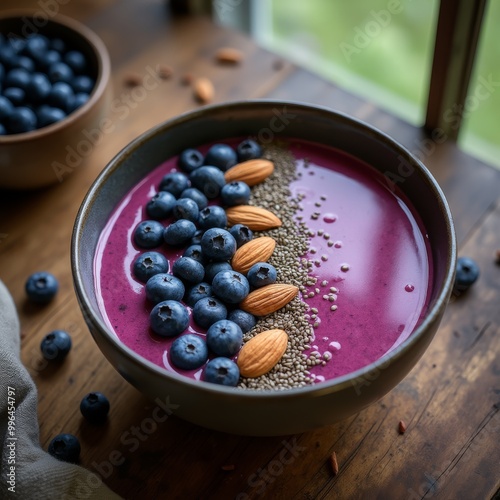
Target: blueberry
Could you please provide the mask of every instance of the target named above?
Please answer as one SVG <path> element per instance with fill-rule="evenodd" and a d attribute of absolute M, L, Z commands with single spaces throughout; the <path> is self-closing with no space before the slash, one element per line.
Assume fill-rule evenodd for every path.
<path fill-rule="evenodd" d="M 16 52 L 13 47 L 9 44 L 5 44 L 1 47 L 0 54 L 0 61 L 6 68 L 9 67 L 13 67 L 17 58 L 17 56 Z"/>
<path fill-rule="evenodd" d="M 236 304 L 242 301 L 248 294 L 250 290 L 250 286 L 246 276 L 236 271 L 233 270 L 229 271 L 222 271 L 216 274 L 212 282 L 212 289 L 215 296 L 216 296 L 226 303 L 231 304 Z"/>
<path fill-rule="evenodd" d="M 68 65 L 63 62 L 57 62 L 50 65 L 47 71 L 48 78 L 53 83 L 59 82 L 63 82 L 70 83 L 74 77 L 73 71 Z"/>
<path fill-rule="evenodd" d="M 15 134 L 19 133 L 23 133 L 31 131 L 35 129 L 37 124 L 37 121 L 35 113 L 27 107 L 19 107 L 14 109 L 7 119 L 6 121 L 6 125 L 9 132 Z"/>
<path fill-rule="evenodd" d="M 206 261 L 206 260 L 202 252 L 201 245 L 191 245 L 184 251 L 183 256 L 185 257 L 189 257 L 199 262 L 204 265 Z"/>
<path fill-rule="evenodd" d="M 58 38 L 54 38 L 49 41 L 49 46 L 51 50 L 54 50 L 60 53 L 62 53 L 66 51 L 66 45 L 64 41 L 62 39 Z"/>
<path fill-rule="evenodd" d="M 34 60 L 26 56 L 20 56 L 16 59 L 14 68 L 15 67 L 24 69 L 30 73 L 33 73 L 35 70 L 35 65 Z M 0 79 L 1 81 L 1 77 L 0 75 Z"/>
<path fill-rule="evenodd" d="M 25 290 L 29 299 L 33 302 L 43 304 L 50 302 L 57 293 L 59 286 L 57 279 L 50 273 L 42 271 L 43 272 L 37 272 L 29 276 L 25 284 Z"/>
<path fill-rule="evenodd" d="M 204 229 L 217 228 L 225 228 L 227 225 L 227 216 L 225 210 L 221 207 L 216 205 L 212 205 L 202 209 L 199 213 L 198 220 L 198 224 L 200 228 Z"/>
<path fill-rule="evenodd" d="M 31 75 L 26 69 L 20 68 L 14 68 L 9 71 L 6 75 L 3 84 L 6 87 L 16 87 L 21 89 L 26 90 L 31 79 Z"/>
<path fill-rule="evenodd" d="M 190 175 L 190 179 L 192 186 L 197 188 L 209 199 L 216 198 L 220 193 L 221 188 L 225 185 L 225 180 L 223 172 L 214 166 L 202 166 L 193 171 Z"/>
<path fill-rule="evenodd" d="M 39 54 L 40 55 L 36 56 L 36 60 L 38 67 L 42 70 L 46 71 L 53 64 L 61 62 L 61 55 L 58 51 L 52 50 Z"/>
<path fill-rule="evenodd" d="M 78 463 L 81 451 L 81 447 L 78 439 L 74 435 L 65 433 L 55 436 L 50 442 L 48 448 L 48 453 L 52 456 L 61 461 L 72 463 Z"/>
<path fill-rule="evenodd" d="M 234 206 L 248 204 L 249 199 L 251 194 L 250 187 L 245 183 L 241 181 L 235 181 L 227 184 L 222 187 L 221 192 L 221 198 L 224 205 L 230 206 Z"/>
<path fill-rule="evenodd" d="M 76 95 L 78 93 L 90 94 L 94 88 L 95 82 L 91 77 L 85 75 L 81 75 L 75 77 L 71 82 L 71 86 Z"/>
<path fill-rule="evenodd" d="M 455 278 L 454 289 L 455 291 L 462 292 L 466 291 L 469 287 L 475 283 L 478 278 L 480 274 L 480 270 L 478 265 L 473 259 L 466 257 L 459 257 L 457 260 L 456 274 Z"/>
<path fill-rule="evenodd" d="M 239 162 L 247 161 L 253 159 L 262 158 L 262 149 L 260 145 L 255 141 L 251 139 L 245 139 L 237 146 L 236 150 Z"/>
<path fill-rule="evenodd" d="M 88 100 L 89 98 L 89 94 L 80 92 L 75 94 L 74 98 L 71 105 L 68 109 L 68 113 L 74 111 L 85 104 Z"/>
<path fill-rule="evenodd" d="M 166 300 L 155 305 L 150 314 L 150 325 L 153 331 L 159 335 L 166 337 L 172 337 L 180 334 L 186 329 L 189 323 L 189 314 L 185 306 L 178 301 L 170 300 Z"/>
<path fill-rule="evenodd" d="M 214 323 L 227 317 L 227 308 L 221 301 L 214 297 L 206 297 L 197 301 L 194 306 L 192 312 L 193 319 L 196 323 L 198 325 L 203 328 L 208 328 Z"/>
<path fill-rule="evenodd" d="M 238 161 L 237 155 L 233 148 L 228 145 L 224 144 L 213 144 L 209 149 L 206 155 L 204 160 L 204 164 L 217 167 L 222 171 L 226 171 L 237 163 Z"/>
<path fill-rule="evenodd" d="M 52 107 L 47 105 L 43 105 L 38 108 L 36 113 L 37 119 L 38 128 L 44 127 L 52 124 L 62 120 L 67 116 L 65 112 L 57 107 Z"/>
<path fill-rule="evenodd" d="M 188 306 L 193 307 L 200 300 L 204 298 L 213 296 L 212 288 L 207 282 L 202 282 L 197 284 L 192 287 L 185 293 L 184 300 Z"/>
<path fill-rule="evenodd" d="M 24 90 L 18 87 L 9 87 L 4 89 L 3 94 L 5 98 L 9 99 L 11 103 L 15 106 L 22 106 L 25 102 L 25 98 L 26 94 Z"/>
<path fill-rule="evenodd" d="M 164 231 L 164 239 L 167 244 L 174 246 L 181 246 L 188 243 L 194 235 L 196 231 L 196 227 L 194 223 L 185 219 L 181 219 L 167 226 Z"/>
<path fill-rule="evenodd" d="M 158 304 L 160 302 L 168 300 L 181 301 L 185 293 L 185 287 L 182 281 L 178 278 L 170 274 L 165 273 L 161 273 L 153 276 L 147 281 L 145 289 L 147 299 L 154 304 Z"/>
<path fill-rule="evenodd" d="M 276 282 L 277 274 L 275 267 L 268 263 L 264 262 L 258 262 L 249 269 L 247 273 L 247 278 L 249 283 L 251 287 L 258 288 L 267 285 L 272 284 Z"/>
<path fill-rule="evenodd" d="M 240 309 L 234 309 L 228 314 L 228 319 L 236 323 L 241 329 L 243 333 L 247 333 L 249 331 L 256 325 L 256 318 L 252 314 L 247 312 Z"/>
<path fill-rule="evenodd" d="M 41 103 L 45 101 L 48 97 L 50 93 L 52 87 L 51 83 L 45 74 L 41 73 L 34 73 L 31 77 L 30 81 L 27 87 L 27 92 L 30 97 L 30 100 L 34 103 Z"/>
<path fill-rule="evenodd" d="M 232 270 L 231 264 L 225 260 L 220 262 L 211 262 L 205 266 L 205 279 L 208 283 L 212 283 L 213 279 L 215 275 L 222 271 L 227 271 Z"/>
<path fill-rule="evenodd" d="M 196 203 L 200 211 L 201 210 L 208 206 L 208 200 L 206 196 L 202 192 L 196 188 L 186 188 L 181 194 L 179 198 L 187 198 L 191 199 L 196 202 Z"/>
<path fill-rule="evenodd" d="M 190 244 L 193 245 L 200 245 L 201 243 L 201 239 L 205 231 L 201 229 L 197 229 L 191 239 Z"/>
<path fill-rule="evenodd" d="M 110 407 L 109 401 L 106 396 L 99 392 L 90 392 L 81 401 L 80 406 L 80 410 L 84 418 L 91 423 L 101 423 L 105 421 L 108 415 Z"/>
<path fill-rule="evenodd" d="M 179 369 L 188 370 L 192 370 L 200 367 L 208 360 L 208 351 L 206 343 L 200 336 L 193 334 L 184 334 L 173 341 L 170 351 L 170 358 L 173 365 Z"/>
<path fill-rule="evenodd" d="M 70 85 L 64 82 L 55 82 L 52 87 L 47 100 L 48 104 L 66 111 L 70 110 L 74 99 L 74 94 L 73 90 Z"/>
<path fill-rule="evenodd" d="M 188 177 L 184 174 L 180 172 L 172 172 L 165 175 L 162 179 L 159 186 L 159 191 L 167 191 L 173 194 L 177 199 L 183 191 L 189 187 L 189 182 Z"/>
<path fill-rule="evenodd" d="M 172 211 L 173 216 L 176 220 L 183 219 L 189 220 L 193 222 L 197 222 L 199 213 L 199 209 L 197 203 L 193 200 L 189 198 L 181 198 L 176 201 Z"/>
<path fill-rule="evenodd" d="M 229 231 L 233 236 L 235 238 L 236 242 L 238 248 L 253 239 L 253 231 L 245 225 L 241 224 L 237 224 L 232 226 Z"/>
<path fill-rule="evenodd" d="M 45 336 L 42 341 L 40 346 L 43 357 L 47 360 L 54 361 L 62 361 L 70 351 L 72 344 L 71 338 L 67 332 L 60 330 L 54 330 Z"/>
<path fill-rule="evenodd" d="M 206 231 L 202 237 L 201 242 L 201 246 L 203 253 L 206 257 L 215 261 L 226 261 L 231 259 L 236 250 L 236 242 L 233 236 L 226 230 L 218 228 L 211 228 Z"/>
<path fill-rule="evenodd" d="M 238 365 L 233 361 L 226 357 L 218 357 L 209 361 L 206 366 L 204 372 L 204 381 L 211 383 L 227 386 L 236 387 L 239 381 L 240 373 Z"/>
<path fill-rule="evenodd" d="M 168 217 L 171 213 L 176 201 L 175 197 L 170 193 L 166 191 L 160 191 L 151 198 L 146 205 L 146 211 L 148 216 L 154 219 L 164 219 Z"/>
<path fill-rule="evenodd" d="M 179 278 L 186 283 L 198 283 L 203 281 L 204 276 L 205 272 L 203 264 L 189 257 L 181 257 L 175 261 L 172 267 L 172 271 L 175 276 Z"/>
<path fill-rule="evenodd" d="M 48 39 L 41 35 L 34 35 L 27 38 L 22 51 L 23 54 L 36 59 L 43 53 L 48 50 L 49 44 Z"/>
<path fill-rule="evenodd" d="M 145 283 L 153 276 L 160 273 L 167 273 L 169 269 L 169 262 L 163 255 L 155 251 L 151 251 L 140 254 L 135 260 L 133 264 L 133 274 L 141 282 Z"/>
<path fill-rule="evenodd" d="M 85 56 L 79 51 L 73 50 L 69 50 L 64 56 L 64 61 L 76 74 L 85 72 L 87 64 Z"/>
<path fill-rule="evenodd" d="M 238 353 L 242 345 L 243 339 L 243 334 L 241 328 L 235 323 L 229 320 L 225 319 L 216 322 L 209 327 L 206 334 L 206 342 L 209 349 L 218 356 L 231 357 Z"/>
<path fill-rule="evenodd" d="M 178 158 L 177 165 L 181 170 L 187 173 L 190 173 L 203 165 L 204 158 L 202 154 L 198 150 L 190 148 L 181 152 Z"/>
<path fill-rule="evenodd" d="M 134 241 L 137 246 L 141 248 L 152 248 L 160 246 L 164 240 L 163 237 L 164 227 L 160 222 L 151 220 L 140 222 L 134 231 Z"/>
<path fill-rule="evenodd" d="M 14 107 L 10 100 L 3 96 L 0 96 L 0 120 L 3 120 L 10 116 L 10 115 L 14 109 Z"/>

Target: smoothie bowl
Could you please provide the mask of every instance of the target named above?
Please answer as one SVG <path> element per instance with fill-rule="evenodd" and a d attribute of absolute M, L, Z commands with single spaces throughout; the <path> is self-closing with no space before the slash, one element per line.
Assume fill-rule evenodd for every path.
<path fill-rule="evenodd" d="M 425 351 L 436 332 L 451 291 L 456 259 L 455 236 L 450 212 L 440 188 L 423 165 L 396 142 L 366 124 L 324 108 L 280 101 L 245 101 L 203 108 L 166 122 L 140 136 L 114 158 L 91 187 L 77 215 L 72 244 L 72 265 L 77 296 L 89 329 L 104 355 L 129 382 L 154 400 L 168 398 L 178 416 L 199 425 L 226 432 L 250 435 L 279 435 L 300 432 L 327 425 L 351 415 L 382 397 L 405 377 Z"/>

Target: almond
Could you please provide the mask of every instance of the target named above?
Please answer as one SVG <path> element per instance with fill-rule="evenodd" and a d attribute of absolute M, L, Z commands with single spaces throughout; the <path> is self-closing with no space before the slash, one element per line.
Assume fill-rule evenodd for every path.
<path fill-rule="evenodd" d="M 254 159 L 252 160 L 244 161 L 232 167 L 225 172 L 224 176 L 227 183 L 235 181 L 244 181 L 248 186 L 253 186 L 262 182 L 274 172 L 274 163 L 265 159 Z"/>
<path fill-rule="evenodd" d="M 235 253 L 232 259 L 231 265 L 235 271 L 245 274 L 253 265 L 259 262 L 267 262 L 274 250 L 276 245 L 276 241 L 270 237 L 265 236 L 263 237 L 256 238 L 241 246 Z"/>
<path fill-rule="evenodd" d="M 273 329 L 259 333 L 244 344 L 239 353 L 237 361 L 241 376 L 255 378 L 268 372 L 279 362 L 286 350 L 288 342 L 288 336 L 285 331 L 278 329 Z"/>
<path fill-rule="evenodd" d="M 263 208 L 249 205 L 241 205 L 233 207 L 229 207 L 226 211 L 229 226 L 237 224 L 244 224 L 252 230 L 259 231 L 266 230 L 282 226 L 281 220 L 273 213 Z"/>
<path fill-rule="evenodd" d="M 229 47 L 223 47 L 216 51 L 215 57 L 217 62 L 225 64 L 238 64 L 242 61 L 243 57 L 243 53 L 239 50 L 235 48 Z"/>
<path fill-rule="evenodd" d="M 276 311 L 287 304 L 289 302 L 298 294 L 298 287 L 288 284 L 272 284 L 257 289 L 249 293 L 245 299 L 240 303 L 239 307 L 248 312 L 257 316 L 264 316 Z"/>
<path fill-rule="evenodd" d="M 194 93 L 197 100 L 204 104 L 213 101 L 215 91 L 212 83 L 207 77 L 203 77 L 197 79 L 194 83 Z"/>

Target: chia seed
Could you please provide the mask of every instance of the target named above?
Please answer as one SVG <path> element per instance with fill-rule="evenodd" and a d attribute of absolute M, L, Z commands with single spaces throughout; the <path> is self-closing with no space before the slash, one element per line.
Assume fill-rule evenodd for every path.
<path fill-rule="evenodd" d="M 300 210 L 300 200 L 304 198 L 303 193 L 292 199 L 289 187 L 290 183 L 297 178 L 295 160 L 289 151 L 276 145 L 270 145 L 265 148 L 265 156 L 273 161 L 275 168 L 273 174 L 264 182 L 253 187 L 249 203 L 269 210 L 280 217 L 282 224 L 279 228 L 260 232 L 259 236 L 270 236 L 276 240 L 276 248 L 269 261 L 279 272 L 277 282 L 297 285 L 301 293 L 286 306 L 275 312 L 259 319 L 255 327 L 244 335 L 244 343 L 262 331 L 277 328 L 285 330 L 289 337 L 287 350 L 278 364 L 268 373 L 256 378 L 241 378 L 239 388 L 255 390 L 273 389 L 280 390 L 312 384 L 314 380 L 307 372 L 307 367 L 317 365 L 321 361 L 302 352 L 310 349 L 309 343 L 313 337 L 313 327 L 319 326 L 319 320 L 311 324 L 307 312 L 309 307 L 302 297 L 315 297 L 315 291 L 307 291 L 307 287 L 315 286 L 317 279 L 308 274 L 313 264 L 305 257 L 309 250 L 310 237 L 315 236 L 315 232 L 309 229 L 304 222 L 295 223 L 303 218 L 296 212 Z"/>

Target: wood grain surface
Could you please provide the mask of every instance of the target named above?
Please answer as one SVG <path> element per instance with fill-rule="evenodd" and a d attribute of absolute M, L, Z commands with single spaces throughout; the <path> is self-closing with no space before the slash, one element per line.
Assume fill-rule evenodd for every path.
<path fill-rule="evenodd" d="M 452 141 L 432 141 L 421 130 L 261 48 L 244 36 L 216 26 L 204 18 L 171 16 L 163 0 L 70 1 L 62 5 L 54 0 L 61 12 L 81 20 L 98 33 L 109 48 L 113 67 L 113 84 L 116 106 L 109 114 L 115 126 L 95 148 L 91 167 L 71 173 L 51 188 L 33 192 L 0 192 L 0 276 L 14 296 L 22 324 L 22 359 L 38 385 L 41 446 L 46 447 L 51 438 L 62 431 L 76 434 L 82 442 L 82 465 L 99 474 L 110 487 L 125 498 L 185 499 L 206 498 L 346 499 L 355 498 L 405 499 L 489 499 L 500 493 L 500 267 L 494 263 L 494 251 L 500 247 L 500 172 L 462 153 Z M 480 281 L 468 292 L 452 299 L 439 330 L 428 351 L 406 379 L 379 402 L 341 423 L 300 435 L 269 438 L 246 438 L 209 431 L 171 416 L 157 423 L 155 406 L 128 383 L 107 362 L 89 334 L 74 296 L 69 257 L 70 236 L 77 210 L 93 179 L 117 152 L 140 133 L 173 116 L 198 107 L 190 88 L 181 82 L 185 75 L 210 77 L 215 89 L 214 102 L 257 97 L 288 99 L 324 105 L 356 116 L 378 127 L 417 153 L 439 181 L 450 203 L 456 223 L 460 254 L 475 258 L 483 271 Z M 61 287 L 55 301 L 46 307 L 34 307 L 25 300 L 24 283 L 28 275 L 36 270 L 48 270 L 58 277 Z M 43 336 L 52 329 L 66 329 L 72 336 L 75 345 L 64 364 L 55 368 L 43 361 L 38 347 Z M 106 393 L 112 404 L 108 423 L 103 427 L 88 426 L 79 413 L 80 399 L 92 389 Z M 134 99 L 126 80 L 132 75 L 143 76 L 160 65 L 171 66 L 173 75 Z M 215 65 L 214 52 L 222 46 L 236 47 L 245 54 L 241 65 Z M 0 9 L 23 7 L 41 8 L 42 2 L 4 0 Z M 334 476 L 329 459 L 335 451 L 340 472 Z M 408 425 L 405 434 L 397 432 L 400 419 Z"/>

